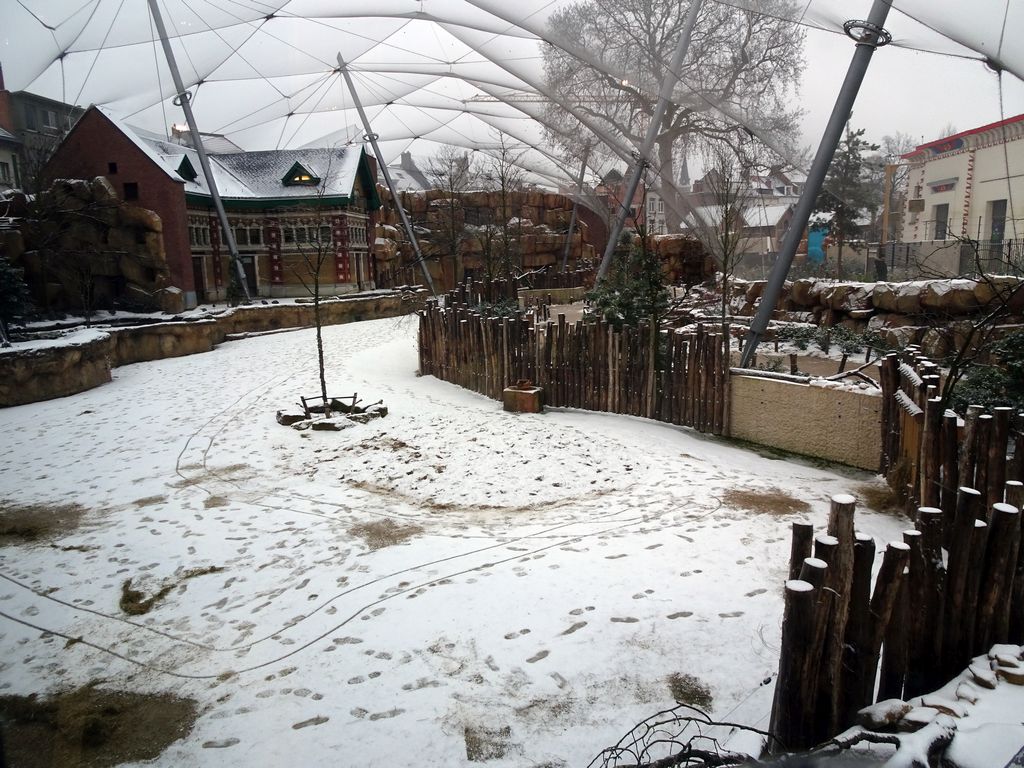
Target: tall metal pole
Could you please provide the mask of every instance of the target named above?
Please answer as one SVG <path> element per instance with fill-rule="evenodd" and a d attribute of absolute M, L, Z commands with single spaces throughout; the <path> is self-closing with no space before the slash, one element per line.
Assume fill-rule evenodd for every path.
<path fill-rule="evenodd" d="M 416 259 L 419 264 L 432 295 L 437 295 L 434 285 L 410 221 L 407 216 L 378 145 L 377 140 L 378 135 L 372 131 L 369 121 L 357 93 L 346 64 L 340 52 L 336 56 L 340 70 L 352 97 L 355 106 L 364 128 L 366 138 L 370 143 L 382 174 L 389 189 L 407 235 L 413 247 Z"/>
<path fill-rule="evenodd" d="M 856 49 L 808 175 L 805 185 L 762 296 L 757 314 L 751 324 L 741 359 L 741 367 L 750 365 L 759 342 L 766 330 L 773 311 L 781 293 L 799 243 L 805 230 L 852 109 L 861 84 L 875 49 L 891 42 L 891 35 L 883 29 L 892 0 L 874 0 L 867 20 L 850 20 L 843 26 L 847 34 L 856 41 Z"/>
<path fill-rule="evenodd" d="M 230 257 L 234 264 L 247 302 L 252 298 L 250 294 L 244 270 L 240 260 L 234 235 L 229 225 L 227 217 L 212 171 L 206 151 L 191 108 L 191 95 L 184 86 L 158 5 L 158 0 L 147 0 L 157 29 L 177 94 L 176 101 L 183 109 L 193 143 L 199 157 L 201 168 L 209 190 L 223 233 L 224 240 L 228 247 Z"/>
<path fill-rule="evenodd" d="M 639 152 L 621 209 L 613 222 L 604 254 L 596 276 L 598 281 L 602 280 L 609 270 L 618 241 L 645 168 L 649 163 L 649 158 L 676 85 L 683 60 L 687 52 L 702 0 L 692 0 L 677 45 L 661 86 L 658 101 L 647 130 L 644 142 Z"/>
<path fill-rule="evenodd" d="M 572 248 L 572 240 L 578 218 L 578 197 L 582 194 L 584 183 L 587 164 L 592 147 L 591 143 L 587 143 L 584 148 L 580 171 L 577 186 L 577 199 L 574 199 L 570 222 L 569 226 L 562 260 L 561 269 L 562 273 L 566 271 L 568 259 Z"/>

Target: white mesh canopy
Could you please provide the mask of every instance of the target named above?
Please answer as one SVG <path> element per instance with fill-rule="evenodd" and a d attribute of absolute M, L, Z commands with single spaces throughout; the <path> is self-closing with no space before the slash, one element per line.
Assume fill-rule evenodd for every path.
<path fill-rule="evenodd" d="M 618 71 L 615 63 L 551 28 L 551 19 L 572 4 L 564 0 L 161 0 L 161 7 L 185 83 L 191 89 L 198 122 L 202 131 L 223 134 L 245 149 L 263 149 L 362 142 L 364 133 L 339 69 L 339 56 L 347 65 L 388 161 L 407 149 L 429 156 L 441 143 L 489 153 L 502 143 L 515 148 L 518 163 L 543 184 L 569 184 L 576 178 L 578 161 L 565 148 L 591 141 L 595 131 L 607 151 L 596 163 L 629 158 L 638 141 L 585 114 L 593 108 L 551 88 L 545 73 L 545 51 L 561 50 L 619 81 L 635 77 L 632 72 Z M 172 102 L 173 86 L 146 2 L 139 0 L 0 0 L 3 34 L 0 49 L 8 89 L 34 92 L 68 103 L 105 105 L 133 124 L 161 133 L 184 120 Z M 1024 78 L 1024 46 L 1016 45 L 1024 28 L 1024 4 L 1013 0 L 955 0 L 894 0 L 887 25 L 896 46 L 983 62 L 1013 78 Z M 870 3 L 862 0 L 803 0 L 789 4 L 776 0 L 705 0 L 709 4 L 780 16 L 788 23 L 833 32 L 838 56 L 847 62 L 853 46 L 842 31 L 846 20 L 866 17 Z M 672 100 L 680 104 L 703 99 L 719 118 L 740 125 L 784 154 L 785 144 L 739 104 L 705 95 L 685 72 Z M 551 120 L 552 108 L 577 116 L 573 121 Z M 651 95 L 657 84 L 639 82 L 635 86 Z M 881 54 L 872 66 L 886 66 Z"/>

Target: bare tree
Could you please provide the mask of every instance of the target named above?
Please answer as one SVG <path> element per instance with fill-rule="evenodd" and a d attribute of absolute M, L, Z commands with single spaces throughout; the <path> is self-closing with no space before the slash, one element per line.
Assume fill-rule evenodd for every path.
<path fill-rule="evenodd" d="M 724 145 L 708 151 L 705 160 L 706 174 L 702 182 L 707 205 L 694 208 L 688 217 L 692 232 L 715 260 L 718 270 L 722 274 L 721 289 L 721 311 L 722 333 L 729 338 L 728 305 L 731 280 L 740 259 L 750 246 L 751 239 L 747 232 L 747 215 L 756 201 L 756 196 L 749 180 L 754 169 L 753 162 L 742 152 L 738 153 Z"/>
<path fill-rule="evenodd" d="M 485 253 L 485 260 L 497 262 L 497 272 L 507 279 L 512 281 L 521 265 L 521 250 L 520 246 L 521 224 L 518 216 L 519 212 L 512 203 L 522 190 L 525 173 L 519 162 L 525 150 L 515 149 L 505 134 L 499 134 L 497 148 L 485 165 L 481 178 L 487 187 L 498 193 L 498 205 L 495 214 L 497 218 L 497 231 L 494 238 L 489 237 L 489 254 Z"/>
<path fill-rule="evenodd" d="M 450 145 L 445 145 L 429 162 L 426 175 L 436 189 L 444 194 L 436 209 L 443 212 L 441 219 L 442 230 L 439 244 L 452 260 L 454 281 L 458 283 L 463 273 L 463 267 L 461 257 L 461 246 L 465 231 L 464 217 L 460 215 L 462 211 L 462 195 L 471 189 L 477 178 L 478 168 L 470 153 Z"/>
<path fill-rule="evenodd" d="M 799 110 L 791 96 L 802 69 L 803 29 L 785 19 L 793 7 L 790 0 L 764 0 L 757 12 L 726 3 L 703 3 L 680 76 L 681 81 L 656 136 L 658 189 L 666 205 L 666 222 L 669 232 L 678 231 L 683 211 L 677 177 L 681 159 L 698 152 L 705 140 L 737 142 L 736 121 L 723 116 L 719 109 L 745 116 L 745 120 L 773 138 L 775 147 L 785 146 L 789 155 L 797 135 Z M 583 0 L 556 12 L 549 21 L 553 37 L 600 59 L 600 70 L 554 46 L 544 48 L 544 62 L 548 85 L 591 122 L 628 145 L 639 146 L 655 109 L 659 89 L 683 25 L 689 3 L 671 0 Z M 546 115 L 558 128 L 550 138 L 565 148 L 577 145 L 582 126 L 561 107 L 552 104 Z"/>
<path fill-rule="evenodd" d="M 293 273 L 313 300 L 313 307 L 320 389 L 320 393 L 323 403 L 325 417 L 330 418 L 331 414 L 329 398 L 327 392 L 322 329 L 323 321 L 321 288 L 324 268 L 329 267 L 334 258 L 335 250 L 332 235 L 332 229 L 326 213 L 326 187 L 331 174 L 331 163 L 329 162 L 317 189 L 317 194 L 310 207 L 312 226 L 306 226 L 305 243 L 297 242 L 302 267 L 293 269 Z"/>

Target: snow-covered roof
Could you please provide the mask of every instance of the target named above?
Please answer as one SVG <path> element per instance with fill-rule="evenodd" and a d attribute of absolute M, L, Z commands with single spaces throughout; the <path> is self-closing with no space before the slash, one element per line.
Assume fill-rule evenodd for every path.
<path fill-rule="evenodd" d="M 345 146 L 336 148 L 309 148 L 247 152 L 208 153 L 212 172 L 220 195 L 227 200 L 297 198 L 352 196 L 363 151 L 362 146 Z M 100 111 L 131 141 L 172 179 L 183 182 L 187 194 L 209 196 L 210 192 L 201 168 L 198 152 L 192 147 L 170 141 L 166 137 L 129 125 L 110 109 L 98 107 Z M 286 185 L 283 180 L 297 162 L 321 181 L 312 185 Z M 198 175 L 193 179 L 188 179 L 177 172 L 186 158 Z"/>
<path fill-rule="evenodd" d="M 788 204 L 763 205 L 753 200 L 749 205 L 743 208 L 740 214 L 747 227 L 770 227 L 777 226 L 784 216 L 793 206 Z M 718 226 L 723 217 L 723 208 L 719 205 L 696 206 L 695 209 L 684 216 L 684 223 L 690 228 L 714 226 Z"/>
<path fill-rule="evenodd" d="M 792 206 L 786 204 L 766 205 L 754 204 L 744 209 L 742 215 L 748 226 L 755 227 L 772 227 L 777 226 Z"/>

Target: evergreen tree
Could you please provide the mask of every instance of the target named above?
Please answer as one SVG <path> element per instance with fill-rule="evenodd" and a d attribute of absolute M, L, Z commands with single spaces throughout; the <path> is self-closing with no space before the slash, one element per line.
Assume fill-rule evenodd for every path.
<path fill-rule="evenodd" d="M 818 195 L 815 206 L 816 213 L 832 213 L 830 222 L 820 217 L 813 224 L 827 224 L 830 229 L 830 235 L 838 243 L 837 277 L 842 279 L 842 256 L 845 242 L 858 233 L 858 221 L 867 213 L 873 217 L 881 202 L 877 187 L 873 182 L 869 167 L 865 160 L 864 153 L 877 151 L 880 147 L 864 139 L 864 129 L 853 130 L 847 125 L 846 134 L 839 144 L 828 170 L 822 191 Z"/>
<path fill-rule="evenodd" d="M 8 332 L 9 323 L 25 314 L 30 309 L 29 290 L 25 282 L 23 271 L 11 264 L 4 255 L 0 255 L 0 346 L 5 347 L 11 346 Z"/>
<path fill-rule="evenodd" d="M 615 327 L 636 326 L 645 321 L 650 321 L 654 328 L 667 311 L 670 303 L 668 291 L 664 285 L 658 257 L 646 246 L 646 238 L 642 234 L 638 244 L 630 246 L 628 241 L 633 235 L 623 234 L 623 241 L 617 250 L 615 264 L 606 279 L 602 281 L 587 296 L 596 314 Z"/>

